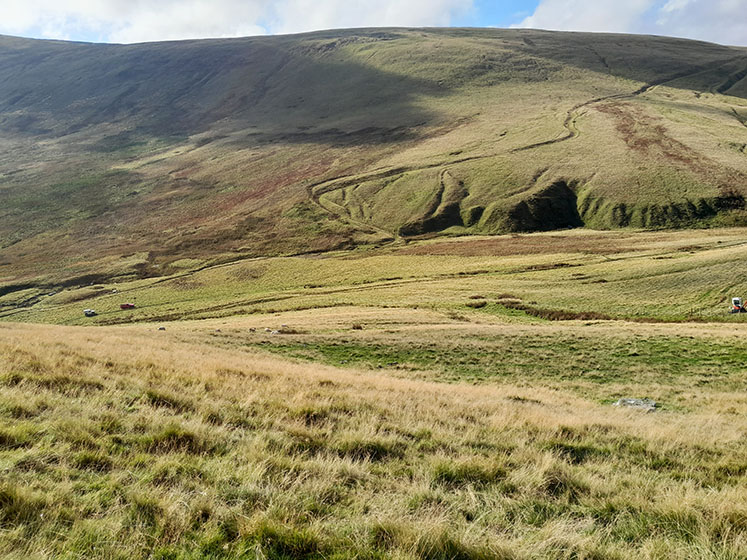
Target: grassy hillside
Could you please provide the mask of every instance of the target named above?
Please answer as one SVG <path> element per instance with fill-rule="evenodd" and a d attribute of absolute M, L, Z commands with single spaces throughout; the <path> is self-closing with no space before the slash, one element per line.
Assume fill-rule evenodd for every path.
<path fill-rule="evenodd" d="M 746 314 L 727 314 L 730 297 L 746 296 L 747 50 L 665 38 L 528 31 L 387 29 L 326 32 L 295 36 L 120 46 L 0 38 L 0 557 L 14 560 L 72 558 L 190 560 L 198 558 L 468 560 L 742 559 L 747 557 Z M 659 403 L 651 412 L 613 405 L 619 398 L 648 398 Z"/>
<path fill-rule="evenodd" d="M 527 30 L 387 29 L 325 32 L 294 36 L 127 45 L 97 45 L 0 37 L 0 284 L 86 284 L 107 279 L 156 276 L 189 259 L 217 262 L 246 257 L 316 251 L 415 236 L 430 232 L 494 233 L 585 226 L 597 228 L 648 228 L 744 224 L 747 130 L 747 50 L 669 38 L 544 32 Z"/>
<path fill-rule="evenodd" d="M 150 325 L 91 328 L 9 324 L 0 325 L 0 557 L 18 559 L 71 558 L 146 559 L 248 558 L 551 559 L 691 559 L 736 560 L 747 555 L 745 412 L 744 332 L 734 326 L 601 324 L 527 325 L 473 323 L 427 311 L 348 308 L 329 313 L 305 312 L 172 324 L 163 332 Z M 656 398 L 661 406 L 652 414 L 610 405 L 624 396 Z M 264 333 L 263 326 L 277 327 L 289 322 L 279 335 Z M 272 357 L 267 350 L 295 356 L 292 360 Z M 484 360 L 479 378 L 467 372 Z M 322 356 L 332 365 L 308 364 Z M 446 340 L 452 352 L 439 354 Z M 433 383 L 447 374 L 451 383 Z"/>

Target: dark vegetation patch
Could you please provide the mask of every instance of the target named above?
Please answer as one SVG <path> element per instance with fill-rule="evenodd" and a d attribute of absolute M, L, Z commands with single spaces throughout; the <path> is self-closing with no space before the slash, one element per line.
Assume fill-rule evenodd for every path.
<path fill-rule="evenodd" d="M 706 197 L 678 202 L 658 203 L 641 203 L 636 205 L 623 203 L 615 203 L 588 195 L 579 205 L 579 211 L 586 221 L 595 220 L 595 224 L 606 224 L 610 227 L 631 227 L 651 229 L 668 229 L 688 227 L 700 227 L 717 224 L 717 220 L 730 216 L 736 220 L 747 210 L 744 195 L 732 189 L 727 189 L 721 194 L 714 197 Z"/>
<path fill-rule="evenodd" d="M 508 210 L 503 226 L 505 231 L 544 231 L 582 227 L 584 223 L 578 209 L 577 198 L 575 191 L 576 185 L 565 181 L 557 181 L 526 199 L 519 202 Z"/>
<path fill-rule="evenodd" d="M 403 458 L 406 446 L 403 442 L 398 440 L 379 438 L 359 438 L 353 437 L 340 441 L 335 447 L 337 453 L 344 457 L 359 461 L 364 460 L 368 460 L 376 462 L 391 459 Z"/>
<path fill-rule="evenodd" d="M 18 284 L 6 284 L 0 287 L 0 297 L 16 292 L 21 291 L 32 289 L 42 289 L 49 288 L 49 286 L 45 286 L 33 283 L 22 283 Z"/>
<path fill-rule="evenodd" d="M 543 264 L 531 265 L 521 269 L 520 272 L 527 272 L 542 271 L 559 269 L 576 267 L 582 265 L 576 264 L 566 263 L 560 262 L 562 263 L 555 263 Z"/>
<path fill-rule="evenodd" d="M 544 445 L 546 449 L 557 453 L 572 464 L 580 464 L 592 459 L 599 458 L 603 458 L 609 455 L 609 450 L 605 448 L 601 448 L 595 445 L 575 442 L 570 442 L 560 439 L 552 439 L 547 441 Z"/>
<path fill-rule="evenodd" d="M 498 304 L 506 308 L 522 311 L 532 316 L 551 321 L 584 320 L 611 320 L 614 318 L 606 314 L 595 312 L 577 312 L 565 310 L 557 310 L 537 308 L 523 303 L 507 300 L 502 300 Z"/>
<path fill-rule="evenodd" d="M 60 463 L 60 459 L 58 455 L 47 453 L 35 453 L 32 451 L 23 456 L 15 462 L 14 468 L 19 471 L 24 472 L 44 473 Z"/>
<path fill-rule="evenodd" d="M 31 386 L 46 390 L 53 391 L 69 395 L 85 394 L 100 391 L 105 388 L 104 384 L 95 380 L 83 378 L 75 378 L 69 375 L 63 374 L 51 374 L 47 375 L 41 374 L 25 373 L 15 372 L 0 379 L 0 383 L 10 386 L 16 386 L 20 385 Z"/>

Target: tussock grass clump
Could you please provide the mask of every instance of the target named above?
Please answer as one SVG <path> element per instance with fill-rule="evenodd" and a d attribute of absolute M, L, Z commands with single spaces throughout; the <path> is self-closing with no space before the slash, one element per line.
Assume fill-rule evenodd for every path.
<path fill-rule="evenodd" d="M 558 498 L 562 497 L 572 501 L 576 501 L 582 496 L 589 492 L 589 488 L 588 484 L 572 471 L 568 468 L 560 465 L 556 465 L 543 473 L 538 489 L 539 491 L 552 498 Z"/>
<path fill-rule="evenodd" d="M 0 449 L 15 449 L 33 446 L 34 429 L 26 425 L 17 425 L 4 429 L 0 428 Z"/>
<path fill-rule="evenodd" d="M 9 403 L 7 404 L 0 404 L 0 413 L 16 419 L 26 419 L 34 417 L 41 413 L 42 407 L 23 403 Z"/>
<path fill-rule="evenodd" d="M 266 519 L 261 519 L 247 527 L 241 543 L 249 547 L 253 546 L 263 551 L 264 555 L 269 558 L 301 558 L 311 560 L 326 558 L 326 548 L 318 535 L 308 528 L 294 528 Z"/>
<path fill-rule="evenodd" d="M 451 534 L 448 529 L 439 526 L 431 527 L 421 527 L 393 522 L 375 524 L 370 531 L 370 538 L 375 548 L 383 550 L 398 548 L 409 552 L 409 557 L 425 560 L 511 560 L 518 557 L 508 550 L 483 547 L 465 542 Z"/>
<path fill-rule="evenodd" d="M 191 411 L 194 410 L 194 405 L 188 400 L 170 393 L 149 389 L 144 394 L 145 400 L 154 407 L 163 407 L 172 409 L 181 412 Z"/>
<path fill-rule="evenodd" d="M 35 452 L 32 451 L 20 457 L 14 464 L 14 469 L 23 472 L 35 472 L 42 473 L 48 471 L 60 463 L 60 457 L 51 453 Z"/>
<path fill-rule="evenodd" d="M 40 516 L 44 510 L 48 503 L 44 497 L 28 489 L 12 484 L 5 483 L 0 486 L 0 529 L 6 529 L 23 525 L 38 525 L 41 521 Z"/>
<path fill-rule="evenodd" d="M 74 456 L 72 463 L 74 467 L 78 469 L 99 472 L 106 472 L 111 470 L 113 466 L 113 462 L 111 458 L 103 454 L 94 452 L 81 452 Z"/>
<path fill-rule="evenodd" d="M 551 439 L 546 442 L 544 447 L 549 450 L 556 452 L 572 464 L 579 464 L 595 458 L 602 458 L 609 455 L 609 451 L 605 448 L 587 444 L 579 443 L 571 443 L 563 440 Z"/>
<path fill-rule="evenodd" d="M 503 466 L 490 461 L 473 459 L 468 461 L 455 462 L 445 461 L 438 462 L 433 468 L 433 481 L 437 484 L 444 484 L 449 486 L 482 485 L 493 484 L 505 479 L 507 472 Z"/>
<path fill-rule="evenodd" d="M 65 394 L 85 393 L 102 390 L 104 386 L 100 381 L 90 379 L 50 373 L 42 375 L 16 372 L 12 372 L 2 377 L 2 383 L 8 386 L 13 387 L 23 384 L 32 385 L 45 390 L 59 392 Z M 40 369 L 38 365 L 34 365 L 30 370 L 37 371 Z"/>
<path fill-rule="evenodd" d="M 404 454 L 405 444 L 401 441 L 394 439 L 377 437 L 373 438 L 352 436 L 341 440 L 335 446 L 335 450 L 340 456 L 357 461 L 366 460 L 377 462 L 392 459 L 402 458 Z"/>
<path fill-rule="evenodd" d="M 216 453 L 223 449 L 223 441 L 213 441 L 205 434 L 197 433 L 177 423 L 172 423 L 157 431 L 142 436 L 137 442 L 140 448 L 150 453 L 170 453 L 181 452 L 198 455 Z"/>

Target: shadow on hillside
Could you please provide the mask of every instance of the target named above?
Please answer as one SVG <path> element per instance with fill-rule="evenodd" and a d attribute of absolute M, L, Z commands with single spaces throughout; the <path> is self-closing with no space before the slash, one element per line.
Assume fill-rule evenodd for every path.
<path fill-rule="evenodd" d="M 670 87 L 690 90 L 700 93 L 720 93 L 747 99 L 747 48 L 725 46 L 712 43 L 658 36 L 550 31 L 527 29 L 490 30 L 486 29 L 435 29 L 428 32 L 458 38 L 477 38 L 500 41 L 505 45 L 512 44 L 517 52 L 552 65 L 560 64 L 653 85 L 665 83 Z M 483 54 L 481 60 L 486 67 L 490 66 L 491 60 Z"/>
<path fill-rule="evenodd" d="M 440 115 L 424 107 L 421 100 L 450 94 L 456 88 L 497 83 L 509 78 L 543 86 L 567 65 L 648 84 L 662 83 L 700 93 L 717 92 L 747 98 L 747 49 L 660 37 L 580 33 L 564 33 L 519 29 L 395 29 L 383 30 L 361 29 L 329 31 L 292 36 L 173 42 L 132 45 L 99 45 L 18 39 L 0 36 L 0 131 L 36 136 L 61 136 L 108 124 L 143 135 L 161 137 L 193 134 L 225 128 L 247 131 L 246 143 L 326 143 L 346 145 L 396 143 L 422 134 L 423 127 L 444 124 Z M 381 53 L 386 41 L 411 40 L 385 63 L 401 66 L 396 74 L 359 61 Z M 430 61 L 431 52 L 439 52 L 441 67 L 452 74 L 421 77 L 406 75 Z M 416 36 L 457 39 L 440 50 L 419 52 Z M 106 150 L 119 150 L 118 139 Z M 132 141 L 127 134 L 121 138 L 125 144 Z"/>
<path fill-rule="evenodd" d="M 140 133 L 160 137 L 199 133 L 227 125 L 234 129 L 247 129 L 252 142 L 302 142 L 384 143 L 400 141 L 416 135 L 416 127 L 437 121 L 435 114 L 414 103 L 416 96 L 440 96 L 446 92 L 435 83 L 376 69 L 335 53 L 338 48 L 355 42 L 372 43 L 398 38 L 396 33 L 367 33 L 325 38 L 322 33 L 316 41 L 294 42 L 287 37 L 175 42 L 133 45 L 108 45 L 18 40 L 0 37 L 0 129 L 21 134 L 62 136 L 112 122 Z M 122 135 L 122 142 L 129 142 L 129 135 Z M 25 48 L 12 48 L 19 41 Z"/>

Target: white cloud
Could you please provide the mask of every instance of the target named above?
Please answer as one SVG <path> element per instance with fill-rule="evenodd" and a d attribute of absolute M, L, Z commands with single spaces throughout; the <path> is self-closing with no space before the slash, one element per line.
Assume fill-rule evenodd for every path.
<path fill-rule="evenodd" d="M 747 0 L 669 0 L 659 12 L 653 28 L 663 33 L 696 39 L 711 41 L 724 44 L 747 45 Z"/>
<path fill-rule="evenodd" d="M 472 9 L 473 0 L 314 0 L 24 0 L 0 0 L 0 33 L 39 36 L 50 38 L 88 37 L 111 42 L 133 42 L 176 39 L 242 36 L 269 33 L 288 33 L 331 28 L 373 26 L 419 26 L 448 25 L 452 19 Z"/>
<path fill-rule="evenodd" d="M 399 26 L 439 26 L 448 25 L 454 17 L 467 12 L 472 6 L 472 0 L 382 0 L 376 1 L 362 0 L 282 0 L 277 2 L 274 10 L 277 24 L 273 30 L 279 32 L 295 32 L 329 28 Z"/>
<path fill-rule="evenodd" d="M 653 0 L 542 0 L 533 14 L 522 21 L 519 27 L 581 31 L 620 32 L 628 31 L 637 19 L 650 8 Z"/>
<path fill-rule="evenodd" d="M 408 26 L 445 26 L 475 9 L 476 0 L 0 0 L 0 33 L 63 39 L 78 38 L 114 42 L 131 42 L 194 38 L 243 36 L 271 33 L 287 33 L 343 27 Z M 723 43 L 747 45 L 747 0 L 541 0 L 536 10 L 517 26 L 566 30 L 647 33 L 686 37 Z"/>
<path fill-rule="evenodd" d="M 516 26 L 565 30 L 611 32 L 646 33 L 691 38 L 727 44 L 747 45 L 747 0 L 541 0 L 534 13 Z"/>

